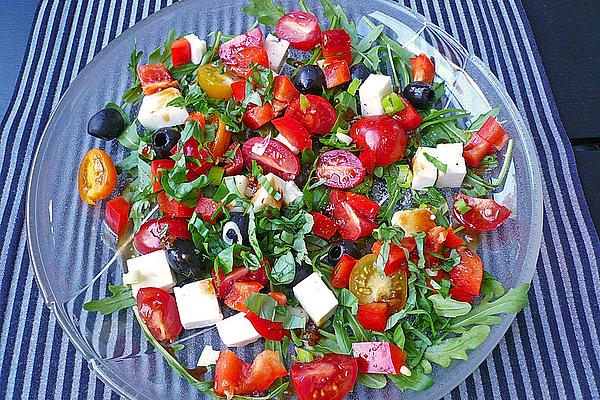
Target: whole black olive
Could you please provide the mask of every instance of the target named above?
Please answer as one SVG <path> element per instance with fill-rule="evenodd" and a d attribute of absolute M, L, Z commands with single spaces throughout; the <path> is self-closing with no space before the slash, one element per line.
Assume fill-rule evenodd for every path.
<path fill-rule="evenodd" d="M 123 131 L 125 127 L 125 123 L 121 114 L 119 111 L 113 108 L 105 108 L 93 115 L 88 122 L 88 134 L 101 139 L 112 140 L 118 137 Z"/>
<path fill-rule="evenodd" d="M 180 132 L 176 129 L 172 127 L 166 127 L 156 130 L 152 135 L 152 146 L 158 158 L 168 158 L 172 155 L 171 151 L 176 144 L 180 140 L 181 136 Z"/>
<path fill-rule="evenodd" d="M 167 260 L 170 267 L 176 275 L 178 284 L 183 284 L 192 282 L 202 278 L 208 270 L 208 267 L 205 259 L 196 249 L 193 241 L 185 239 L 175 239 L 174 241 L 166 243 L 165 248 Z"/>
<path fill-rule="evenodd" d="M 314 272 L 312 266 L 306 263 L 302 263 L 300 266 L 296 266 L 296 270 L 294 279 L 292 282 L 292 286 L 295 286 Z"/>
<path fill-rule="evenodd" d="M 412 104 L 416 108 L 422 110 L 430 108 L 434 104 L 436 100 L 435 92 L 431 84 L 426 83 L 418 81 L 414 81 L 416 82 L 409 83 L 404 89 L 402 94 L 404 98 Z"/>
<path fill-rule="evenodd" d="M 249 245 L 249 238 L 248 234 L 249 222 L 248 216 L 241 213 L 231 213 L 230 220 L 225 223 L 223 227 L 222 236 L 224 242 L 229 245 L 236 244 L 240 244 Z"/>
<path fill-rule="evenodd" d="M 307 65 L 302 67 L 301 67 L 294 79 L 294 85 L 302 94 L 308 94 L 321 95 L 325 84 L 325 77 L 321 68 L 316 65 Z"/>
<path fill-rule="evenodd" d="M 358 79 L 362 82 L 364 82 L 368 77 L 371 73 L 367 67 L 363 64 L 362 63 L 359 63 L 355 64 L 350 67 L 350 71 L 352 80 L 354 79 Z"/>
<path fill-rule="evenodd" d="M 340 240 L 333 243 L 325 257 L 324 260 L 328 265 L 334 266 L 337 264 L 344 254 L 346 254 L 358 260 L 361 256 L 360 252 L 357 246 L 353 241 L 347 240 Z"/>

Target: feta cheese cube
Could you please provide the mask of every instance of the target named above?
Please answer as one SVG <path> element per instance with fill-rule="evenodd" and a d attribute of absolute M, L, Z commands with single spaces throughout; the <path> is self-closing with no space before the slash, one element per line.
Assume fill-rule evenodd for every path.
<path fill-rule="evenodd" d="M 313 322 L 319 327 L 332 316 L 336 309 L 338 301 L 333 292 L 325 284 L 318 273 L 314 272 L 296 285 L 293 289 L 294 294 L 302 307 L 307 313 Z"/>
<path fill-rule="evenodd" d="M 216 364 L 217 361 L 220 354 L 220 351 L 213 350 L 212 346 L 208 345 L 209 346 L 205 346 L 203 350 L 197 363 L 197 367 L 205 367 Z"/>
<path fill-rule="evenodd" d="M 257 211 L 267 206 L 279 209 L 281 206 L 283 200 L 283 196 L 278 201 L 261 185 L 256 192 L 251 200 L 253 207 L 254 211 Z M 273 189 L 274 189 L 282 193 L 282 190 L 277 188 L 281 188 L 285 187 L 285 181 L 273 174 L 269 172 L 265 177 Z"/>
<path fill-rule="evenodd" d="M 286 137 L 281 134 L 278 134 L 274 139 L 285 145 L 287 147 L 295 154 L 299 154 L 300 151 L 296 148 L 288 141 Z"/>
<path fill-rule="evenodd" d="M 180 90 L 173 88 L 168 88 L 153 94 L 144 96 L 138 115 L 138 119 L 143 126 L 150 131 L 153 131 L 163 127 L 169 127 L 183 124 L 189 115 L 185 108 L 166 106 L 169 102 L 181 96 Z"/>
<path fill-rule="evenodd" d="M 243 198 L 247 198 L 247 189 L 249 185 L 249 180 L 247 176 L 241 175 L 236 175 L 231 177 L 227 177 L 224 179 L 229 179 L 233 180 L 233 182 L 239 194 Z M 236 212 L 244 212 L 244 204 L 240 199 L 235 199 L 225 206 L 229 211 Z"/>
<path fill-rule="evenodd" d="M 254 342 L 260 338 L 260 334 L 255 329 L 250 321 L 245 317 L 245 313 L 239 313 L 217 322 L 216 327 L 222 342 L 228 347 L 242 347 Z"/>
<path fill-rule="evenodd" d="M 437 178 L 438 171 L 434 164 L 429 161 L 425 156 L 425 153 L 433 157 L 437 157 L 436 148 L 423 147 L 419 147 L 416 152 L 413 158 L 412 165 L 413 180 L 412 181 L 412 189 L 421 190 L 434 186 Z"/>
<path fill-rule="evenodd" d="M 276 72 L 280 72 L 287 59 L 290 42 L 286 40 L 277 38 L 277 37 L 271 34 L 268 34 L 264 42 L 264 47 L 268 55 L 269 62 L 270 68 Z"/>
<path fill-rule="evenodd" d="M 352 138 L 348 135 L 341 133 L 336 133 L 336 136 L 339 140 L 347 145 L 350 145 L 352 142 Z"/>
<path fill-rule="evenodd" d="M 416 233 L 421 232 L 426 232 L 436 226 L 435 219 L 435 215 L 428 209 L 415 209 L 411 210 L 401 210 L 394 213 L 391 220 L 392 226 L 396 226 L 402 228 L 406 236 L 412 236 Z"/>
<path fill-rule="evenodd" d="M 223 319 L 213 284 L 211 279 L 206 279 L 198 281 L 179 287 L 175 287 L 174 292 L 181 322 L 183 327 L 188 330 L 200 328 L 212 325 Z"/>
<path fill-rule="evenodd" d="M 297 198 L 303 197 L 303 193 L 295 183 L 294 181 L 287 181 L 285 184 L 285 188 L 283 191 L 283 202 L 288 206 L 294 202 Z"/>
<path fill-rule="evenodd" d="M 448 187 L 460 187 L 467 172 L 465 161 L 463 157 L 463 147 L 462 143 L 451 143 L 447 144 L 439 144 L 436 149 L 436 157 L 439 161 L 447 166 L 446 172 L 438 171 L 438 176 L 436 186 L 441 188 Z"/>
<path fill-rule="evenodd" d="M 206 41 L 199 39 L 195 34 L 190 34 L 183 37 L 190 43 L 191 55 L 191 62 L 194 64 L 200 64 L 203 57 L 207 51 L 207 46 Z"/>
<path fill-rule="evenodd" d="M 359 88 L 359 93 L 361 108 L 361 112 L 363 116 L 376 115 L 382 115 L 385 113 L 381 102 L 384 97 L 392 93 L 393 89 L 390 76 L 375 74 L 371 74 L 362 84 Z"/>
<path fill-rule="evenodd" d="M 128 273 L 123 276 L 124 281 L 134 277 L 131 289 L 135 298 L 139 289 L 147 287 L 153 287 L 162 289 L 170 292 L 176 283 L 175 277 L 167 261 L 165 250 L 160 250 L 127 260 Z"/>

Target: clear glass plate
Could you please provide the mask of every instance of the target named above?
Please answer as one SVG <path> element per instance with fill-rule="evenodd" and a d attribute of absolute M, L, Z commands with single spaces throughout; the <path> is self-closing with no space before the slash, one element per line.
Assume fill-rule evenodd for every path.
<path fill-rule="evenodd" d="M 145 55 L 162 43 L 169 29 L 176 28 L 180 33 L 193 32 L 202 37 L 215 30 L 231 33 L 244 32 L 254 21 L 242 13 L 243 0 L 181 1 L 149 17 L 128 30 L 102 50 L 71 84 L 51 118 L 41 138 L 31 173 L 27 203 L 27 224 L 30 252 L 38 283 L 47 305 L 55 314 L 61 326 L 98 376 L 124 397 L 141 399 L 202 398 L 201 394 L 175 375 L 170 368 L 145 340 L 130 310 L 107 316 L 85 312 L 81 307 L 86 301 L 105 296 L 107 285 L 121 283 L 122 266 L 119 255 L 105 243 L 102 206 L 92 207 L 79 200 L 76 181 L 78 165 L 84 154 L 93 146 L 104 148 L 116 160 L 123 159 L 125 152 L 118 143 L 103 142 L 85 134 L 88 118 L 108 102 L 117 100 L 129 84 L 127 65 L 135 37 Z M 360 19 L 367 14 L 375 23 L 387 25 L 387 33 L 413 52 L 424 52 L 435 57 L 437 73 L 448 83 L 448 103 L 466 109 L 476 115 L 488 111 L 491 105 L 501 107 L 500 119 L 506 121 L 505 129 L 515 141 L 514 157 L 505 189 L 497 196 L 514 211 L 512 218 L 498 230 L 482 238 L 482 255 L 487 269 L 508 287 L 532 280 L 540 245 L 542 216 L 542 203 L 539 165 L 531 135 L 524 120 L 504 88 L 480 60 L 469 53 L 446 33 L 409 9 L 385 1 L 365 0 L 361 1 L 342 1 L 345 10 L 357 23 L 360 32 L 364 34 L 368 29 Z M 468 361 L 454 362 L 449 369 L 434 369 L 435 385 L 425 392 L 399 392 L 392 383 L 382 390 L 370 390 L 359 386 L 348 398 L 391 399 L 429 399 L 442 397 L 463 381 L 491 353 L 513 320 L 513 316 L 505 316 L 501 324 L 493 327 L 488 340 L 479 348 L 470 352 Z M 179 356 L 187 365 L 194 366 L 205 343 L 222 348 L 216 331 L 209 329 L 189 334 L 180 340 L 187 344 Z M 262 349 L 262 342 L 237 351 L 247 359 Z M 322 10 L 316 1 L 308 1 L 312 10 Z M 286 9 L 295 9 L 297 3 L 285 0 Z"/>

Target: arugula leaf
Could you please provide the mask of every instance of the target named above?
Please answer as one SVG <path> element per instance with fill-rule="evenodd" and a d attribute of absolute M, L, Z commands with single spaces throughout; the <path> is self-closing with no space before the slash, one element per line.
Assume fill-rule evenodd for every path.
<path fill-rule="evenodd" d="M 467 360 L 468 358 L 466 351 L 479 347 L 487 338 L 490 332 L 490 327 L 486 325 L 476 325 L 471 328 L 458 337 L 454 337 L 443 340 L 427 348 L 423 356 L 431 362 L 435 363 L 445 368 L 449 367 L 453 359 Z"/>
<path fill-rule="evenodd" d="M 348 33 L 351 38 L 353 43 L 358 43 L 358 33 L 354 21 L 350 20 L 345 13 L 343 9 L 340 5 L 336 4 L 331 0 L 320 0 L 321 5 L 323 8 L 323 13 L 330 23 L 329 29 L 338 29 L 336 24 L 339 24 L 339 28 L 344 29 Z"/>
<path fill-rule="evenodd" d="M 155 50 L 149 55 L 149 64 L 157 64 L 162 63 L 168 68 L 172 66 L 171 55 L 171 47 L 173 43 L 177 38 L 177 34 L 175 29 L 171 29 L 168 33 L 165 42 Z"/>
<path fill-rule="evenodd" d="M 488 301 L 494 299 L 501 297 L 505 292 L 503 285 L 498 281 L 490 274 L 486 271 L 484 271 L 484 276 L 480 291 Z"/>
<path fill-rule="evenodd" d="M 141 141 L 135 121 L 127 127 L 121 134 L 117 139 L 121 145 L 122 145 L 126 148 L 133 150 L 137 150 Z"/>
<path fill-rule="evenodd" d="M 136 300 L 133 296 L 131 290 L 128 286 L 120 285 L 109 285 L 108 290 L 110 291 L 111 295 L 102 299 L 92 300 L 84 304 L 83 308 L 87 311 L 96 312 L 106 315 L 125 309 L 132 307 L 136 304 Z"/>
<path fill-rule="evenodd" d="M 432 156 L 427 153 L 423 153 L 423 154 L 427 161 L 428 161 L 434 165 L 438 170 L 444 173 L 448 172 L 447 171 L 447 164 L 445 164 L 441 162 L 436 158 Z"/>
<path fill-rule="evenodd" d="M 337 345 L 339 349 L 339 353 L 344 354 L 352 354 L 352 347 L 350 338 L 347 330 L 345 326 L 343 314 L 343 309 L 338 308 L 335 313 L 332 325 L 335 333 L 335 338 Z"/>
<path fill-rule="evenodd" d="M 358 373 L 357 381 L 367 388 L 380 389 L 384 388 L 387 384 L 387 380 L 385 375 L 375 374 Z"/>
<path fill-rule="evenodd" d="M 435 294 L 428 297 L 429 301 L 433 302 L 433 307 L 436 312 L 438 316 L 451 318 L 461 316 L 467 314 L 471 309 L 471 305 L 466 302 L 462 302 L 455 300 L 451 298 L 445 298 L 440 294 Z"/>
<path fill-rule="evenodd" d="M 422 369 L 418 368 L 412 368 L 410 376 L 400 375 L 387 375 L 390 380 L 401 390 L 403 391 L 408 389 L 416 391 L 422 391 L 426 390 L 433 385 L 434 382 L 429 375 L 425 374 Z"/>
<path fill-rule="evenodd" d="M 249 0 L 250 4 L 242 8 L 243 12 L 250 16 L 257 18 L 258 22 L 274 28 L 278 21 L 285 13 L 285 9 L 280 3 L 276 3 L 271 0 Z"/>

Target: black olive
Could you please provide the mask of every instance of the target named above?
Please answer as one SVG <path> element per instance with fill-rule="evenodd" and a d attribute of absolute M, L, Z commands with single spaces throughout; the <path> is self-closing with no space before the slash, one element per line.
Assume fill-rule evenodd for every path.
<path fill-rule="evenodd" d="M 324 256 L 324 260 L 328 265 L 334 266 L 337 264 L 344 254 L 346 254 L 358 260 L 361 256 L 360 252 L 357 246 L 353 241 L 347 240 L 340 240 L 333 243 L 325 257 Z"/>
<path fill-rule="evenodd" d="M 404 89 L 402 94 L 405 99 L 409 102 L 416 108 L 422 110 L 430 108 L 434 104 L 436 100 L 435 92 L 431 84 L 426 83 L 418 81 L 414 81 L 416 82 L 409 83 Z"/>
<path fill-rule="evenodd" d="M 302 67 L 301 67 L 294 79 L 294 85 L 302 94 L 308 94 L 321 95 L 325 84 L 325 77 L 321 68 L 316 65 L 307 65 Z"/>
<path fill-rule="evenodd" d="M 125 127 L 125 123 L 121 114 L 119 111 L 113 108 L 106 108 L 99 111 L 91 117 L 88 123 L 88 134 L 101 139 L 112 140 L 120 136 Z"/>
<path fill-rule="evenodd" d="M 292 282 L 292 286 L 295 286 L 314 272 L 312 266 L 306 263 L 302 263 L 301 265 L 296 267 L 296 270 L 294 279 Z"/>
<path fill-rule="evenodd" d="M 249 238 L 248 234 L 249 222 L 248 216 L 241 213 L 231 213 L 230 220 L 225 223 L 223 227 L 222 237 L 225 243 L 230 245 L 235 244 L 240 244 L 249 245 Z"/>
<path fill-rule="evenodd" d="M 350 71 L 352 80 L 354 79 L 358 79 L 362 82 L 364 82 L 368 77 L 371 73 L 367 67 L 363 64 L 362 63 L 359 63 L 355 64 L 350 67 Z"/>
<path fill-rule="evenodd" d="M 158 158 L 168 158 L 172 155 L 171 151 L 176 144 L 180 140 L 181 136 L 180 132 L 176 129 L 172 127 L 166 127 L 156 130 L 152 135 L 152 146 Z"/>
<path fill-rule="evenodd" d="M 170 267 L 176 275 L 177 281 L 180 284 L 189 283 L 203 278 L 208 270 L 208 266 L 205 259 L 196 249 L 193 241 L 185 239 L 175 239 L 174 241 L 166 243 L 165 248 L 167 260 Z"/>

